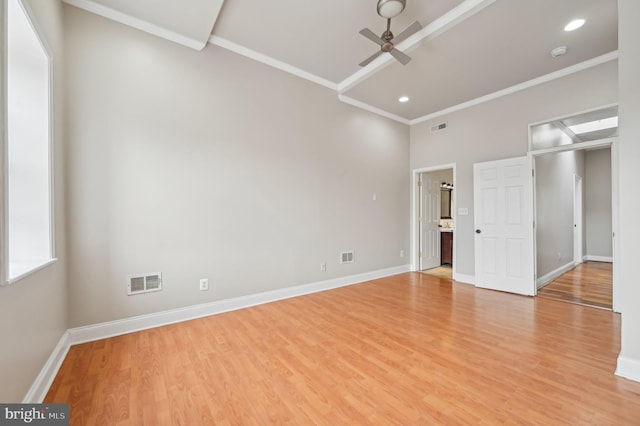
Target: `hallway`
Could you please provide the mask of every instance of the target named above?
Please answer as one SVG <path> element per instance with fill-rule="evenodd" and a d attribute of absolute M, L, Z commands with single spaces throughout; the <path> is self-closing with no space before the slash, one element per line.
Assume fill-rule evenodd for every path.
<path fill-rule="evenodd" d="M 612 310 L 612 263 L 600 262 L 592 262 L 583 263 L 557 278 L 550 283 L 538 290 L 538 297 L 563 301 L 588 306 Z"/>

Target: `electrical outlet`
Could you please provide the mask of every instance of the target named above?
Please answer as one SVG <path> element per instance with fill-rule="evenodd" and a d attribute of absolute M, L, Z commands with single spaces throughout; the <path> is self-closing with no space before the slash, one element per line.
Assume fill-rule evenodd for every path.
<path fill-rule="evenodd" d="M 209 290 L 209 282 L 207 278 L 202 278 L 204 279 L 200 279 L 200 283 L 199 285 L 200 291 L 205 291 Z"/>
<path fill-rule="evenodd" d="M 327 265 L 324 261 L 322 264 L 321 262 L 320 269 L 322 271 L 326 271 L 327 269 Z"/>
<path fill-rule="evenodd" d="M 403 258 L 404 256 L 404 250 L 400 250 L 400 257 Z"/>

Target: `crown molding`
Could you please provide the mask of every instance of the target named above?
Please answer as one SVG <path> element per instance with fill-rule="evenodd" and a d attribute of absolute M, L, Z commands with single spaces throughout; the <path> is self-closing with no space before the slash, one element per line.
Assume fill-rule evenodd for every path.
<path fill-rule="evenodd" d="M 337 92 L 338 84 L 333 82 L 301 69 L 276 59 L 243 46 L 221 37 L 213 35 L 208 40 L 210 44 L 218 46 L 259 62 L 320 85 Z"/>
<path fill-rule="evenodd" d="M 90 0 L 63 0 L 64 3 L 71 5 L 106 18 L 151 34 L 174 42 L 196 50 L 202 50 L 206 45 L 206 40 L 202 41 L 194 39 L 178 33 L 171 31 L 146 21 L 123 13 Z"/>
<path fill-rule="evenodd" d="M 403 124 L 409 125 L 410 121 L 403 117 L 393 114 L 389 112 L 349 97 L 339 94 L 338 99 L 342 102 L 349 104 L 356 107 L 393 120 Z"/>
<path fill-rule="evenodd" d="M 617 60 L 619 56 L 619 52 L 617 50 L 568 67 L 530 80 L 489 94 L 448 108 L 408 121 L 410 125 L 418 124 L 441 116 L 449 114 L 487 102 L 542 84 L 606 63 L 612 61 Z"/>

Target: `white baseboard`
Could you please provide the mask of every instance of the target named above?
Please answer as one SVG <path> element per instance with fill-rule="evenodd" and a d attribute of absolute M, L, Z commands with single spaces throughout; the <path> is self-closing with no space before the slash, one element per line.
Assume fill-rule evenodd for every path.
<path fill-rule="evenodd" d="M 73 345 L 157 327 L 245 308 L 284 299 L 342 287 L 410 271 L 408 264 L 403 266 L 395 267 L 308 284 L 291 287 L 203 304 L 191 306 L 118 320 L 81 327 L 69 329 L 69 344 Z"/>
<path fill-rule="evenodd" d="M 617 368 L 615 374 L 621 377 L 640 382 L 640 360 L 628 358 L 620 355 L 617 362 Z"/>
<path fill-rule="evenodd" d="M 66 356 L 70 346 L 69 341 L 69 332 L 65 331 L 32 385 L 23 399 L 22 403 L 41 403 L 44 399 L 52 383 Z"/>
<path fill-rule="evenodd" d="M 548 273 L 541 277 L 536 279 L 536 283 L 537 289 L 541 288 L 545 285 L 567 272 L 575 267 L 575 262 L 570 262 Z"/>
<path fill-rule="evenodd" d="M 457 273 L 453 275 L 453 280 L 457 282 L 468 284 L 475 285 L 475 276 L 473 275 L 468 275 Z"/>
<path fill-rule="evenodd" d="M 584 261 L 591 261 L 604 262 L 613 263 L 613 257 L 602 256 L 592 255 L 588 255 L 584 256 Z"/>
<path fill-rule="evenodd" d="M 69 349 L 73 345 L 171 324 L 231 311 L 289 298 L 337 288 L 411 271 L 409 265 L 394 267 L 302 285 L 198 305 L 133 317 L 129 318 L 70 329 L 65 332 L 56 346 L 23 400 L 24 403 L 42 403 Z"/>

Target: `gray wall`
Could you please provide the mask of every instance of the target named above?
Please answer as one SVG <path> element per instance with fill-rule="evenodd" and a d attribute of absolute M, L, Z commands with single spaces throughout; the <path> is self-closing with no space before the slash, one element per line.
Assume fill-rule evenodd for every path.
<path fill-rule="evenodd" d="M 528 148 L 528 125 L 534 123 L 617 102 L 617 62 L 611 62 L 470 108 L 412 126 L 411 131 L 411 168 L 416 169 L 444 164 L 456 163 L 457 180 L 456 185 L 458 208 L 469 208 L 469 216 L 457 216 L 456 229 L 457 273 L 474 276 L 473 191 L 473 163 L 526 155 Z M 433 124 L 448 121 L 448 131 L 431 134 L 429 129 Z"/>
<path fill-rule="evenodd" d="M 62 15 L 61 4 L 56 1 L 46 1 L 29 0 L 24 1 L 32 11 L 35 23 L 53 55 L 54 128 L 53 153 L 55 166 L 53 184 L 55 207 L 54 215 L 55 253 L 59 261 L 23 279 L 9 287 L 0 287 L 0 371 L 0 401 L 4 403 L 13 402 L 21 402 L 36 377 L 67 327 L 67 292 L 65 266 L 66 261 L 65 246 L 64 150 L 63 119 L 64 68 L 62 34 Z M 5 69 L 0 66 L 0 73 Z"/>
<path fill-rule="evenodd" d="M 620 252 L 619 279 L 622 284 L 621 305 L 622 314 L 621 351 L 618 368 L 623 367 L 626 373 L 633 373 L 636 379 L 640 380 L 640 293 L 638 277 L 638 243 L 640 239 L 640 227 L 637 213 L 640 209 L 640 197 L 638 197 L 638 182 L 640 182 L 640 168 L 637 163 L 640 158 L 640 86 L 640 44 L 640 27 L 637 22 L 640 17 L 640 3 L 636 0 L 619 0 L 619 35 L 620 65 L 619 76 L 620 80 L 619 97 L 620 124 L 618 160 L 619 170 L 619 230 L 618 235 Z"/>
<path fill-rule="evenodd" d="M 611 148 L 589 151 L 585 152 L 585 203 L 586 225 L 586 255 L 609 258 L 613 256 L 612 245 L 612 185 Z"/>
<path fill-rule="evenodd" d="M 574 208 L 573 204 L 574 186 L 574 174 L 583 177 L 583 190 L 584 192 L 585 161 L 585 153 L 581 151 L 569 151 L 560 153 L 542 155 L 535 158 L 536 186 L 536 276 L 540 278 L 553 271 L 573 262 L 574 258 Z"/>
<path fill-rule="evenodd" d="M 338 102 L 335 92 L 211 45 L 199 53 L 68 6 L 64 8 L 68 79 L 69 149 L 68 164 L 70 263 L 69 268 L 71 326 L 78 326 L 246 295 L 406 264 L 409 233 L 409 127 Z M 129 274 L 162 271 L 165 289 L 155 293 L 127 297 L 125 280 Z M 339 265 L 340 251 L 355 250 L 355 264 Z M 209 292 L 198 291 L 198 279 L 206 277 L 211 281 Z M 327 262 L 327 272 L 320 272 L 320 263 Z"/>

